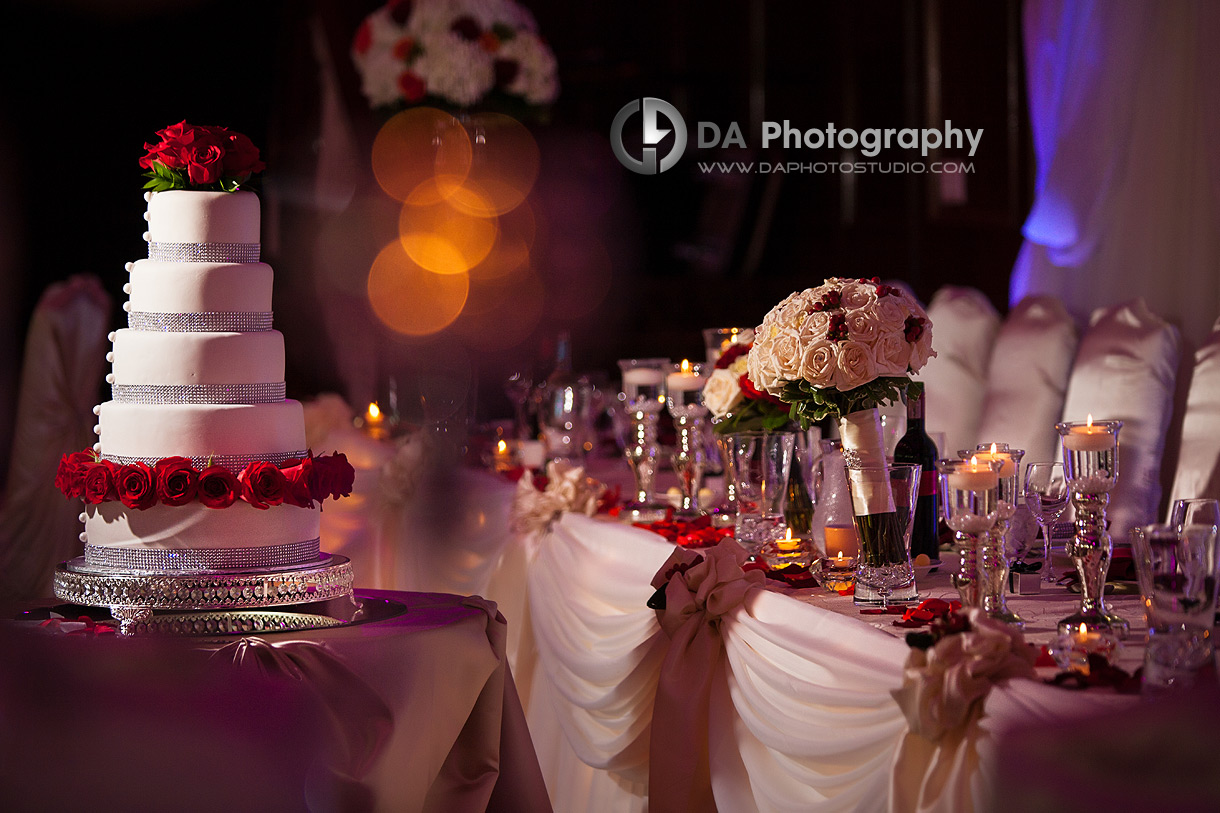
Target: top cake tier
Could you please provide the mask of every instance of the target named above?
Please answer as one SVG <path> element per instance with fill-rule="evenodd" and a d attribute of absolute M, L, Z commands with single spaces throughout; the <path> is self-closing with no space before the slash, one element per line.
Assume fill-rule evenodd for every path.
<path fill-rule="evenodd" d="M 152 194 L 148 207 L 148 239 L 153 243 L 182 244 L 258 244 L 260 240 L 260 204 L 258 196 L 250 192 L 236 192 L 166 191 Z"/>

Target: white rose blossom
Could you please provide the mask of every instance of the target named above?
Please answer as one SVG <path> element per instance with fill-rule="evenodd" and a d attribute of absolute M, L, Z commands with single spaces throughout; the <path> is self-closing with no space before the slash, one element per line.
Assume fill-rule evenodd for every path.
<path fill-rule="evenodd" d="M 879 298 L 874 308 L 875 315 L 880 324 L 882 331 L 895 331 L 902 332 L 905 327 L 905 321 L 911 313 L 911 309 L 903 299 L 897 296 L 891 295 Z"/>
<path fill-rule="evenodd" d="M 837 368 L 834 384 L 839 391 L 847 391 L 863 385 L 877 378 L 877 366 L 871 347 L 865 343 L 848 340 L 841 343 L 838 348 Z"/>
<path fill-rule="evenodd" d="M 848 311 L 845 317 L 849 338 L 855 341 L 871 344 L 875 342 L 881 334 L 881 325 L 874 312 L 872 307 L 864 307 L 859 309 Z"/>
<path fill-rule="evenodd" d="M 729 414 L 745 399 L 738 381 L 739 377 L 726 368 L 721 368 L 713 371 L 704 385 L 703 390 L 703 402 L 715 419 L 721 419 Z"/>
<path fill-rule="evenodd" d="M 886 331 L 880 334 L 874 344 L 874 354 L 879 374 L 885 376 L 904 376 L 908 374 L 908 367 L 910 363 L 912 349 L 901 330 L 895 331 Z"/>
<path fill-rule="evenodd" d="M 875 285 L 871 283 L 849 282 L 843 286 L 840 292 L 841 300 L 841 306 L 846 310 L 851 311 L 870 307 L 877 302 L 878 298 Z"/>
<path fill-rule="evenodd" d="M 833 387 L 837 368 L 837 362 L 838 354 L 836 345 L 829 341 L 823 340 L 811 344 L 806 348 L 802 360 L 800 373 L 802 378 L 817 387 Z"/>

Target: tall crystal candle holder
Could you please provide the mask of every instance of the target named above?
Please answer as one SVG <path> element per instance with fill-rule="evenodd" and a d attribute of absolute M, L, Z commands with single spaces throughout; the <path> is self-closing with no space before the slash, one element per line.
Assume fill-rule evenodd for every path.
<path fill-rule="evenodd" d="M 997 596 L 989 600 L 988 616 L 1019 627 L 1024 627 L 1024 619 L 1007 607 L 1004 586 L 1007 582 L 1010 565 L 1008 551 L 1012 549 L 1009 539 L 1011 523 L 1021 501 L 1020 472 L 1020 462 L 1025 450 L 1011 448 L 1007 443 L 986 443 L 977 445 L 976 450 L 959 452 L 963 459 L 973 459 L 981 462 L 996 461 L 1001 464 L 997 472 L 999 479 L 997 521 L 980 548 L 980 562 L 987 584 L 998 581 L 1000 588 Z"/>
<path fill-rule="evenodd" d="M 1055 424 L 1061 438 L 1065 477 L 1068 483 L 1075 512 L 1075 535 L 1066 543 L 1066 553 L 1079 573 L 1081 588 L 1081 604 L 1078 612 L 1061 620 L 1057 626 L 1061 635 L 1079 631 L 1082 625 L 1089 631 L 1109 630 L 1122 638 L 1129 634 L 1129 623 L 1105 607 L 1104 588 L 1112 554 L 1112 541 L 1107 529 L 1106 513 L 1110 493 L 1116 485 L 1118 476 L 1118 433 L 1122 426 L 1122 421 L 1093 421 L 1090 415 L 1088 422 L 1064 422 Z"/>
<path fill-rule="evenodd" d="M 994 543 L 992 533 L 1000 517 L 1000 470 L 1003 464 L 997 460 L 979 461 L 946 459 L 937 462 L 942 508 L 947 525 L 953 532 L 960 559 L 959 571 L 951 577 L 964 607 L 981 609 L 989 614 L 1002 606 L 1004 583 L 984 565 Z"/>
<path fill-rule="evenodd" d="M 674 515 L 689 520 L 704 513 L 699 504 L 699 493 L 707 460 L 705 440 L 703 428 L 708 409 L 703 403 L 702 395 L 706 366 L 684 360 L 668 374 L 666 387 L 669 412 L 673 418 L 677 435 L 677 445 L 671 457 L 672 467 L 679 480 L 682 502 Z"/>
<path fill-rule="evenodd" d="M 666 405 L 666 378 L 671 366 L 670 360 L 665 358 L 623 359 L 619 363 L 622 376 L 622 388 L 625 409 L 630 420 L 629 431 L 624 448 L 624 455 L 634 477 L 634 494 L 619 516 L 629 522 L 651 522 L 665 517 L 668 506 L 654 499 L 653 487 L 658 466 L 659 446 L 657 439 L 657 426 L 659 414 Z"/>

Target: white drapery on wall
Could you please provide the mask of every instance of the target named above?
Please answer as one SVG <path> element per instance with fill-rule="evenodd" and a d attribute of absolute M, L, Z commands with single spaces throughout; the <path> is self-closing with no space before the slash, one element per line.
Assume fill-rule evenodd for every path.
<path fill-rule="evenodd" d="M 1031 293 L 1058 296 L 1081 322 L 1093 309 L 1142 296 L 1153 311 L 1179 325 L 1188 341 L 1199 344 L 1220 312 L 1220 132 L 1220 59 L 1213 44 L 1220 39 L 1220 5 L 1206 0 L 1168 0 L 1154 4 L 1136 0 L 1028 0 L 1024 12 L 1027 84 L 1037 166 L 1034 204 L 1022 230 L 1026 239 L 1011 275 L 1011 303 Z"/>

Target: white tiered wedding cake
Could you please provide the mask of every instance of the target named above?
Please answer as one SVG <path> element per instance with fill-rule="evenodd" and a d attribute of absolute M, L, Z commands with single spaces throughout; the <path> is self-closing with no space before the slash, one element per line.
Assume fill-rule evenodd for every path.
<path fill-rule="evenodd" d="M 301 403 L 285 398 L 284 336 L 272 328 L 272 268 L 260 260 L 260 202 L 254 192 L 173 190 L 147 192 L 148 258 L 129 265 L 127 327 L 111 333 L 111 399 L 96 408 L 98 444 L 63 459 L 56 482 L 67 496 L 84 498 L 84 563 L 87 568 L 158 574 L 249 571 L 303 566 L 325 560 L 319 549 L 320 502 L 351 493 L 353 470 L 341 454 L 315 458 L 307 447 Z M 246 138 L 218 128 L 193 128 L 185 123 L 161 132 L 163 143 L 149 148 L 145 161 L 154 188 L 175 185 L 234 188 L 239 184 L 223 174 L 228 162 L 241 182 L 263 166 Z"/>

